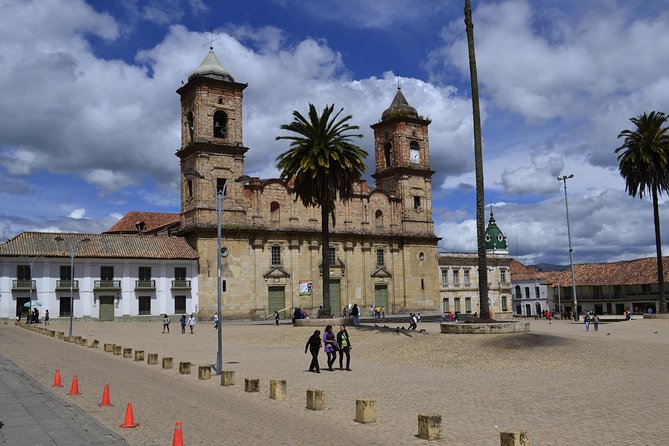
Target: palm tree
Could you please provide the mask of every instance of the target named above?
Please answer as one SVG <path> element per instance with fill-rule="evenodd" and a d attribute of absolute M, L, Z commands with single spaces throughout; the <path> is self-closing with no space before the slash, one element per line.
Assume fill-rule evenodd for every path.
<path fill-rule="evenodd" d="M 473 28 L 472 14 L 470 0 L 465 0 L 464 12 L 468 44 L 473 113 L 475 165 L 476 189 L 476 209 L 477 231 L 478 263 L 478 276 L 480 311 L 480 317 L 486 319 L 490 317 L 488 294 L 487 265 L 485 235 L 485 220 L 484 187 L 481 130 L 479 99 Z"/>
<path fill-rule="evenodd" d="M 281 171 L 280 178 L 286 181 L 292 181 L 294 189 L 305 206 L 321 206 L 322 240 L 323 313 L 327 316 L 331 315 L 329 269 L 329 221 L 330 215 L 335 226 L 335 199 L 348 200 L 354 195 L 354 183 L 359 180 L 365 169 L 364 159 L 368 153 L 351 143 L 351 139 L 363 137 L 349 132 L 360 128 L 348 123 L 352 116 L 339 117 L 344 108 L 333 114 L 334 104 L 325 107 L 320 117 L 314 105 L 309 103 L 308 119 L 297 111 L 293 112 L 293 123 L 281 125 L 281 129 L 293 132 L 291 136 L 277 136 L 277 140 L 290 140 L 290 149 L 277 157 L 277 168 Z"/>
<path fill-rule="evenodd" d="M 619 169 L 621 176 L 625 179 L 627 192 L 634 198 L 638 193 L 640 200 L 644 193 L 650 192 L 653 205 L 657 263 L 657 277 L 659 288 L 658 294 L 659 302 L 659 312 L 663 314 L 666 310 L 664 295 L 664 284 L 658 197 L 664 192 L 669 192 L 669 129 L 666 125 L 668 117 L 664 113 L 654 111 L 629 119 L 637 127 L 633 130 L 624 130 L 617 136 L 624 139 L 623 145 L 614 150 L 620 162 Z"/>

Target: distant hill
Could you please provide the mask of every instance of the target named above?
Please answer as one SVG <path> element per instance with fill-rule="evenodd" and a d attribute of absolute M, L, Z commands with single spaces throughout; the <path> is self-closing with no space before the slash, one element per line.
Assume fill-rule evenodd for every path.
<path fill-rule="evenodd" d="M 553 272 L 557 272 L 566 270 L 569 266 L 567 265 L 559 265 L 543 263 L 542 263 L 534 265 L 530 265 L 531 268 L 535 268 L 538 271 Z"/>

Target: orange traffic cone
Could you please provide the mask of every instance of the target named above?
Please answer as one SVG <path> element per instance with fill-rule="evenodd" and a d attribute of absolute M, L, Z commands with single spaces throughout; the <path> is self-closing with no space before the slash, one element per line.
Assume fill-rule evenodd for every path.
<path fill-rule="evenodd" d="M 105 387 L 103 393 L 101 404 L 98 405 L 101 407 L 111 407 L 112 405 L 110 402 L 109 384 L 105 384 Z"/>
<path fill-rule="evenodd" d="M 182 430 L 180 421 L 177 421 L 176 424 L 174 433 L 172 446 L 183 446 Z"/>
<path fill-rule="evenodd" d="M 59 369 L 57 368 L 55 372 L 55 379 L 54 377 L 53 387 L 63 387 L 61 383 L 61 378 Z"/>
<path fill-rule="evenodd" d="M 67 394 L 72 395 L 79 395 L 78 386 L 78 380 L 76 375 L 74 375 L 73 378 L 70 392 Z"/>
<path fill-rule="evenodd" d="M 125 420 L 123 424 L 118 427 L 125 428 L 134 428 L 138 426 L 139 426 L 139 424 L 134 422 L 134 418 L 133 414 L 132 403 L 128 403 L 127 407 L 126 412 Z"/>

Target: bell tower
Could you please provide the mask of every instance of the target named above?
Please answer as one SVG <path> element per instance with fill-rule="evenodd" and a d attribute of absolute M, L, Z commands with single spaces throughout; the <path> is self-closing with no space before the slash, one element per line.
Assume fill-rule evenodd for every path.
<path fill-rule="evenodd" d="M 409 104 L 398 85 L 396 94 L 389 108 L 383 112 L 381 121 L 371 126 L 374 131 L 376 168 L 374 176 L 378 188 L 401 199 L 403 230 L 416 233 L 434 234 L 434 226 L 432 218 L 432 200 L 431 177 L 434 173 L 430 168 L 428 128 L 431 121 L 418 115 L 416 109 Z"/>
<path fill-rule="evenodd" d="M 211 47 L 209 52 L 199 66 L 189 75 L 187 83 L 177 90 L 181 104 L 181 148 L 176 154 L 181 160 L 181 233 L 187 233 L 193 230 L 216 227 L 216 192 L 225 188 L 225 221 L 231 222 L 240 217 L 235 215 L 235 196 L 241 196 L 243 186 L 235 184 L 234 180 L 242 175 L 244 155 L 248 149 L 243 145 L 242 122 L 242 113 L 243 91 L 248 85 L 236 82 L 233 76 L 224 68 Z"/>

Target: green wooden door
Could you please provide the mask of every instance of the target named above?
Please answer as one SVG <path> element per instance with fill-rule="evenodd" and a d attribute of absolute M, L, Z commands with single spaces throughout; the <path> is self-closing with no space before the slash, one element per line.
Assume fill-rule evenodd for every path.
<path fill-rule="evenodd" d="M 375 285 L 375 292 L 374 307 L 378 306 L 386 309 L 386 314 L 390 313 L 389 312 L 388 301 L 388 290 L 387 285 Z"/>
<path fill-rule="evenodd" d="M 279 287 L 269 287 L 268 292 L 268 314 L 272 314 L 276 311 L 282 310 L 285 306 L 285 289 L 283 286 Z"/>
<path fill-rule="evenodd" d="M 339 280 L 330 280 L 330 306 L 332 315 L 336 317 L 340 316 L 342 311 L 341 300 L 341 284 Z"/>
<path fill-rule="evenodd" d="M 99 299 L 100 303 L 99 304 L 99 321 L 114 321 L 114 296 L 101 296 Z"/>

